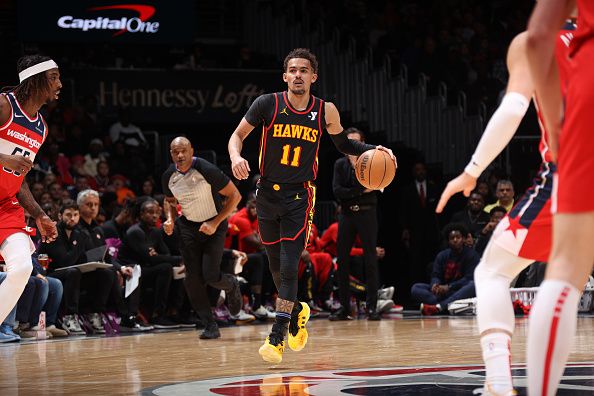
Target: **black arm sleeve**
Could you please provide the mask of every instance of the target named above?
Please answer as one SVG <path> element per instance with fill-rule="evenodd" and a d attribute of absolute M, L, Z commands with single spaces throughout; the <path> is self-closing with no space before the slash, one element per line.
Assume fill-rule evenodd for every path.
<path fill-rule="evenodd" d="M 347 135 L 344 130 L 337 134 L 329 134 L 334 144 L 340 152 L 349 155 L 356 155 L 358 156 L 362 154 L 366 151 L 377 148 L 375 147 L 377 146 L 364 143 L 354 140 L 347 138 Z"/>

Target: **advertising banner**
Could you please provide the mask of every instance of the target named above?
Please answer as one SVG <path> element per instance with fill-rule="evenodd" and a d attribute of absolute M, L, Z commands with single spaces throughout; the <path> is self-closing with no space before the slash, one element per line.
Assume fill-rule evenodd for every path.
<path fill-rule="evenodd" d="M 74 81 L 74 93 L 77 100 L 90 95 L 96 97 L 103 113 L 116 113 L 119 107 L 127 107 L 134 111 L 136 122 L 162 123 L 166 124 L 187 123 L 238 122 L 255 98 L 262 94 L 286 89 L 281 72 L 240 70 L 186 71 L 75 70 L 70 72 L 68 77 Z"/>
<path fill-rule="evenodd" d="M 137 43 L 179 43 L 190 42 L 193 36 L 195 19 L 193 1 L 174 1 L 156 0 L 136 2 L 101 0 L 65 0 L 55 1 L 19 0 L 17 4 L 18 8 L 18 16 L 19 38 L 24 41 L 78 42 Z"/>

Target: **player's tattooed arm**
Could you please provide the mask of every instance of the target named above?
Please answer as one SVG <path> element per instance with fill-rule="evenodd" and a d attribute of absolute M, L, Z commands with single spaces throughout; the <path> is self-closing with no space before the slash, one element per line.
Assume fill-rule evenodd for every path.
<path fill-rule="evenodd" d="M 17 194 L 17 198 L 21 206 L 34 218 L 41 237 L 42 242 L 51 242 L 56 239 L 58 234 L 56 226 L 56 222 L 50 219 L 35 200 L 31 193 L 28 185 L 26 181 L 22 182 L 20 190 Z"/>
<path fill-rule="evenodd" d="M 291 313 L 293 308 L 294 302 L 277 298 L 276 305 L 276 310 L 279 312 Z"/>
<path fill-rule="evenodd" d="M 28 185 L 26 181 L 23 181 L 20 189 L 16 196 L 21 206 L 35 219 L 41 216 L 46 215 L 39 205 L 35 200 L 31 193 Z"/>

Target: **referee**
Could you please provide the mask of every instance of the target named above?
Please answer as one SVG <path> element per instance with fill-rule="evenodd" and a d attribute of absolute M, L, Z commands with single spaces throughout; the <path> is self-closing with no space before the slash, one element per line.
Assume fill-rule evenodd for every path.
<path fill-rule="evenodd" d="M 177 205 L 180 204 L 182 214 L 175 222 L 175 226 L 179 235 L 180 248 L 186 269 L 185 286 L 192 305 L 206 327 L 199 338 L 206 339 L 220 338 L 220 332 L 212 314 L 207 291 L 207 284 L 218 289 L 225 290 L 230 312 L 233 316 L 239 314 L 242 300 L 238 281 L 235 276 L 220 271 L 226 233 L 228 228 L 227 219 L 241 199 L 240 193 L 228 177 L 214 165 L 203 159 L 192 156 L 194 151 L 189 140 L 184 137 L 175 137 L 170 146 L 170 151 L 173 162 L 164 173 L 162 179 L 163 190 L 166 196 L 166 211 L 167 219 L 163 225 L 164 231 L 170 236 L 173 232 Z"/>

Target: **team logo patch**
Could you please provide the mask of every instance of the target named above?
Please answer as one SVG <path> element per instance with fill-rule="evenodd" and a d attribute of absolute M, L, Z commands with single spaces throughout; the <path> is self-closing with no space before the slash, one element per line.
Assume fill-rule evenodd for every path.
<path fill-rule="evenodd" d="M 141 395 L 177 395 L 181 394 L 240 395 L 290 395 L 307 394 L 312 396 L 345 394 L 350 395 L 385 395 L 389 394 L 454 396 L 461 395 L 481 395 L 485 374 L 484 367 L 479 365 L 443 366 L 354 369 L 345 369 L 330 371 L 316 371 L 223 378 L 160 386 L 142 391 Z M 557 395 L 591 395 L 594 391 L 594 362 L 569 364 L 565 371 Z M 524 365 L 513 365 L 514 384 L 520 395 L 526 394 L 526 370 Z"/>

